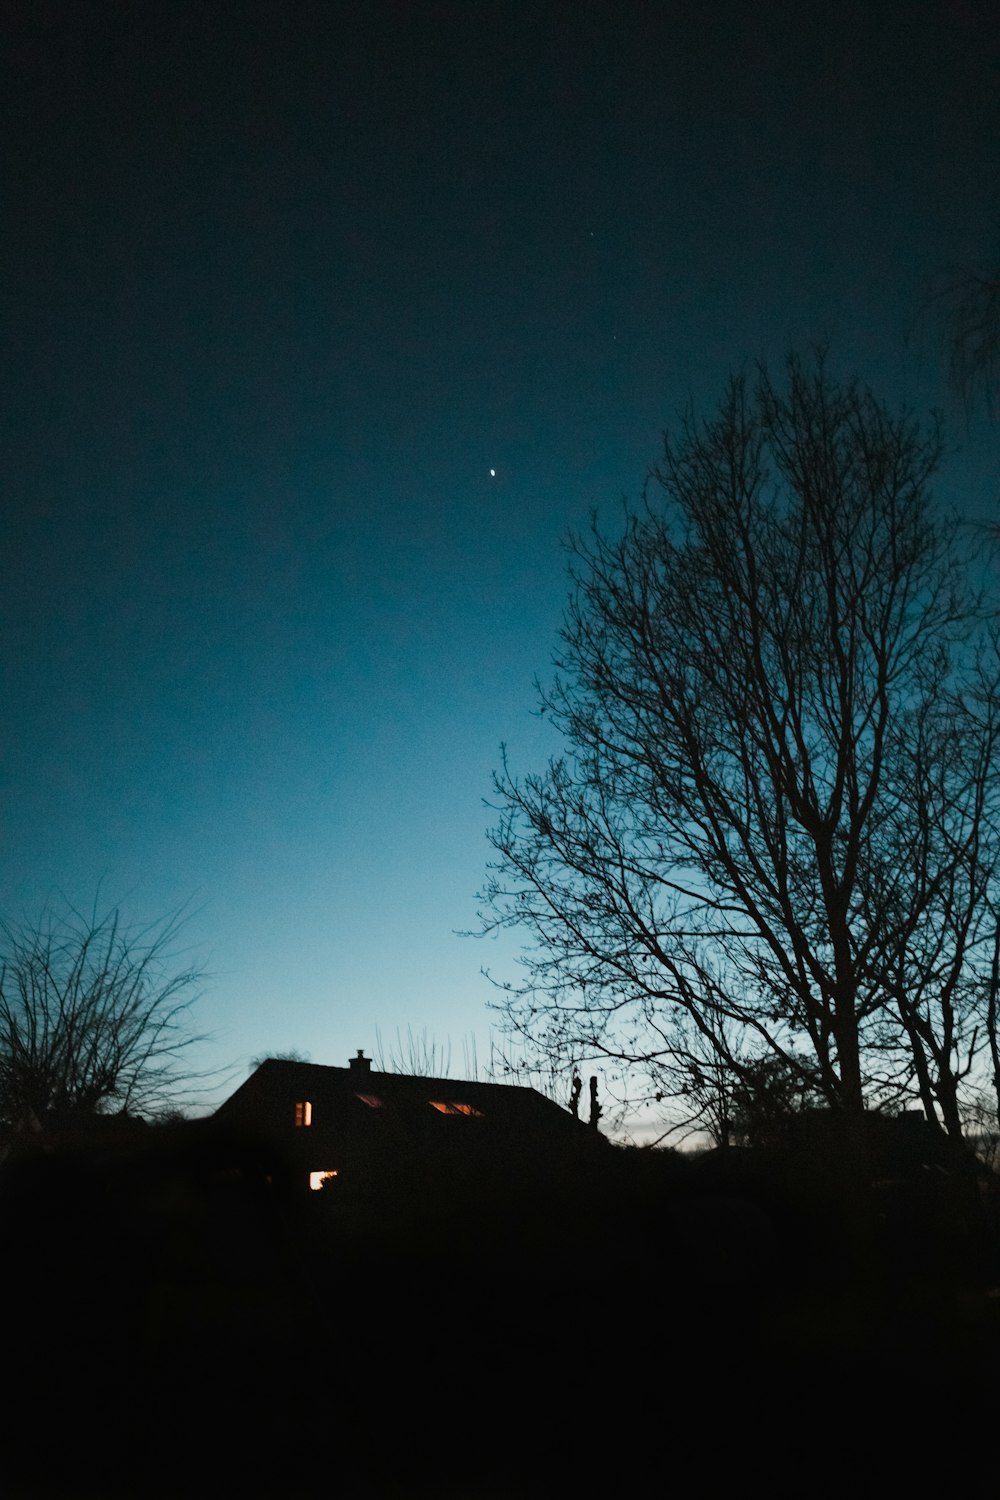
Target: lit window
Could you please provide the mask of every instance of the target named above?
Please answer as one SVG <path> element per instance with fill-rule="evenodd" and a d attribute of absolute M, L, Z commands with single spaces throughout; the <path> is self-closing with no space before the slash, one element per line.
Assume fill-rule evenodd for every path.
<path fill-rule="evenodd" d="M 370 1108 L 379 1108 L 383 1107 L 383 1102 L 381 1098 L 372 1094 L 357 1093 L 356 1097 Z"/>
<path fill-rule="evenodd" d="M 482 1112 L 469 1104 L 451 1101 L 447 1102 L 430 1100 L 433 1108 L 444 1114 L 454 1114 L 470 1116 L 481 1116 Z"/>
<path fill-rule="evenodd" d="M 295 1102 L 295 1125 L 298 1127 L 307 1127 L 312 1125 L 312 1104 L 310 1100 Z"/>
<path fill-rule="evenodd" d="M 337 1170 L 316 1170 L 309 1173 L 309 1186 L 311 1190 L 317 1191 L 323 1188 L 327 1182 L 339 1176 Z"/>

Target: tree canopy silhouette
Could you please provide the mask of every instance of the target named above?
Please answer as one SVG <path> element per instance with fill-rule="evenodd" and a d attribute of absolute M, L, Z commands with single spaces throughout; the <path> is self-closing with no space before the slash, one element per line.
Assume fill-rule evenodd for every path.
<path fill-rule="evenodd" d="M 927 1114 L 958 1136 L 962 1087 L 984 1050 L 997 865 L 997 635 L 958 549 L 955 523 L 933 504 L 929 488 L 942 454 L 937 427 L 891 411 L 859 382 L 834 380 L 824 352 L 788 359 L 783 379 L 734 377 L 711 420 L 688 416 L 665 446 L 641 507 L 627 507 L 623 532 L 610 538 L 597 527 L 571 542 L 573 587 L 550 686 L 540 688 L 540 705 L 565 745 L 544 771 L 518 778 L 504 757 L 495 781 L 493 859 L 482 895 L 482 931 L 512 928 L 525 935 L 523 983 L 504 983 L 498 1003 L 506 1026 L 551 1059 L 614 1058 L 667 1101 L 695 1095 L 709 1059 L 745 1092 L 773 1058 L 791 1084 L 843 1113 L 918 1095 Z"/>

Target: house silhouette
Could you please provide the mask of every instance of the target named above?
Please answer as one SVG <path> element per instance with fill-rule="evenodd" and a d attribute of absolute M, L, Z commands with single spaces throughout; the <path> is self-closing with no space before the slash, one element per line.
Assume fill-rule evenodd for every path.
<path fill-rule="evenodd" d="M 502 1185 L 526 1187 L 557 1174 L 561 1177 L 611 1147 L 607 1141 L 568 1111 L 532 1087 L 377 1071 L 361 1049 L 345 1068 L 284 1059 L 265 1059 L 216 1112 L 215 1120 L 269 1143 L 284 1184 L 295 1193 L 324 1189 L 342 1203 L 392 1192 L 397 1198 L 415 1193 L 496 1190 Z"/>

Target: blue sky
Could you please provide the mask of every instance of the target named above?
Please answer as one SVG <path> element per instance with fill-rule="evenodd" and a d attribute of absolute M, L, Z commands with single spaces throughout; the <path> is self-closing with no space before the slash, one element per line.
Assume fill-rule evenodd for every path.
<path fill-rule="evenodd" d="M 548 668 L 567 588 L 561 538 L 597 508 L 612 526 L 623 495 L 635 498 L 679 407 L 710 410 L 732 368 L 829 335 L 837 368 L 858 373 L 890 400 L 943 408 L 954 448 L 938 488 L 970 513 L 990 514 L 998 492 L 998 432 L 981 416 L 968 423 L 947 389 L 942 325 L 927 292 L 948 266 L 989 267 L 997 253 L 1000 76 L 995 15 L 988 4 L 399 3 L 177 4 L 23 4 L 4 8 L 1 465 L 8 527 L 0 584 L 0 912 L 32 917 L 53 891 L 89 906 L 96 890 L 141 917 L 189 904 L 188 940 L 213 974 L 197 1013 L 222 1098 L 256 1054 L 295 1049 L 328 1064 L 421 1036 L 451 1055 L 451 1073 L 489 1066 L 492 992 L 480 966 L 512 974 L 516 945 L 469 940 L 486 860 L 490 777 L 504 741 L 517 770 L 537 768 L 553 748 L 533 714 L 533 678 Z"/>

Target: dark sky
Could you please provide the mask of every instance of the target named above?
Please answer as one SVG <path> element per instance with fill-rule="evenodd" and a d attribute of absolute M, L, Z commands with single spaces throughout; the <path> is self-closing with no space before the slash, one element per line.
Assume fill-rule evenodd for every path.
<path fill-rule="evenodd" d="M 613 525 L 621 495 L 635 497 L 679 406 L 710 410 L 732 369 L 827 335 L 837 369 L 859 374 L 890 400 L 943 408 L 956 452 L 940 479 L 941 494 L 970 511 L 989 512 L 1000 488 L 1000 430 L 963 416 L 947 389 L 942 326 L 927 291 L 947 266 L 990 266 L 999 247 L 1000 23 L 994 3 L 586 3 L 356 3 L 3 3 L 2 8 L 2 491 L 7 522 L 1 590 L 0 913 L 31 915 L 54 889 L 86 905 L 96 890 L 143 915 L 193 901 L 189 935 L 217 975 L 200 1010 L 220 1063 L 293 1047 L 331 1064 L 413 1033 L 451 1045 L 453 1074 L 488 1060 L 487 963 L 509 974 L 513 949 L 466 940 L 487 855 L 489 775 L 505 740 L 518 770 L 538 765 L 550 748 L 532 715 L 532 676 L 546 671 L 566 591 L 560 538 L 597 506 Z"/>

